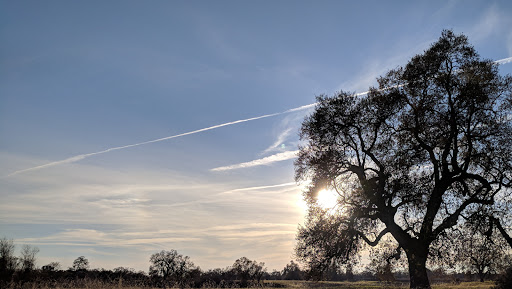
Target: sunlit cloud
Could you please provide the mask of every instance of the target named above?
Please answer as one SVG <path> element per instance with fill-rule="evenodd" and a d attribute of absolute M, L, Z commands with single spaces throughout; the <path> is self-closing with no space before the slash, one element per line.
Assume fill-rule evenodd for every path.
<path fill-rule="evenodd" d="M 64 169 L 42 171 L 37 174 L 26 174 L 2 180 L 6 192 L 0 205 L 0 219 L 31 233 L 33 226 L 50 226 L 55 229 L 27 234 L 14 240 L 18 244 L 28 244 L 44 248 L 56 248 L 65 253 L 58 258 L 42 256 L 43 262 L 60 261 L 64 267 L 69 265 L 76 256 L 85 255 L 95 267 L 99 262 L 105 267 L 129 266 L 146 270 L 148 257 L 156 251 L 174 249 L 191 257 L 195 263 L 203 268 L 223 267 L 231 264 L 238 258 L 245 256 L 265 262 L 269 268 L 281 269 L 289 258 L 295 237 L 297 224 L 302 221 L 305 209 L 296 204 L 301 197 L 300 188 L 291 179 L 269 183 L 268 179 L 257 183 L 243 180 L 231 181 L 222 180 L 211 174 L 211 179 L 165 170 L 119 170 L 78 163 L 73 170 Z M 16 163 L 34 163 L 34 159 L 23 157 L 8 162 Z M 271 258 L 267 256 L 269 248 L 275 256 Z M 130 256 L 116 253 L 130 251 Z"/>
<path fill-rule="evenodd" d="M 155 236 L 151 238 L 128 238 L 117 233 L 108 233 L 97 230 L 85 229 L 70 229 L 50 236 L 34 238 L 29 238 L 17 239 L 17 242 L 38 245 L 46 245 L 50 244 L 55 245 L 78 246 L 89 246 L 93 245 L 98 246 L 104 246 L 113 247 L 143 245 L 147 244 L 164 243 L 183 242 L 198 241 L 199 237 L 171 236 L 159 236 L 158 232 L 144 233 L 145 236 Z"/>
<path fill-rule="evenodd" d="M 275 154 L 271 156 L 242 163 L 226 166 L 219 167 L 211 169 L 211 171 L 225 171 L 230 170 L 247 168 L 252 167 L 265 165 L 269 165 L 273 163 L 287 160 L 296 158 L 299 151 L 295 150 L 296 151 L 289 151 Z"/>
<path fill-rule="evenodd" d="M 241 256 L 256 256 L 258 260 L 264 261 L 273 268 L 280 268 L 284 260 L 288 259 L 296 232 L 297 223 L 245 223 L 232 225 L 206 226 L 200 229 L 194 228 L 158 230 L 150 230 L 126 232 L 121 230 L 103 229 L 68 229 L 45 236 L 39 237 L 21 238 L 14 240 L 19 244 L 28 244 L 36 246 L 59 246 L 63 248 L 74 248 L 83 255 L 83 251 L 97 256 L 110 254 L 113 249 L 128 248 L 142 257 L 148 257 L 150 253 L 162 249 L 174 248 L 185 254 L 190 255 L 196 264 L 207 268 L 211 268 L 228 265 Z M 266 258 L 261 255 L 269 246 L 273 248 L 274 259 Z M 89 252 L 95 248 L 99 248 L 97 252 Z M 228 251 L 223 250 L 226 246 L 232 249 Z M 214 243 L 219 246 L 211 245 Z"/>

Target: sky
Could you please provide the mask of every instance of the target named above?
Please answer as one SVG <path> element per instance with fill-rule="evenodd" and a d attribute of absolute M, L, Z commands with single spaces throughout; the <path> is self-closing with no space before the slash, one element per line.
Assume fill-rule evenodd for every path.
<path fill-rule="evenodd" d="M 512 2 L 506 1 L 110 1 L 0 1 L 0 215 L 0 237 L 12 238 L 19 249 L 24 243 L 39 247 L 38 267 L 58 260 L 66 270 L 79 255 L 89 259 L 91 268 L 129 267 L 148 272 L 150 254 L 175 248 L 203 269 L 227 267 L 243 256 L 266 264 L 268 270 L 280 270 L 292 259 L 297 227 L 304 221 L 305 209 L 300 184 L 295 183 L 293 162 L 300 142 L 298 134 L 302 120 L 314 109 L 315 95 L 331 95 L 340 90 L 361 93 L 376 83 L 375 79 L 389 70 L 405 64 L 412 56 L 421 53 L 439 38 L 443 29 L 465 34 L 483 59 L 500 60 L 512 57 Z M 500 66 L 500 74 L 512 73 L 512 64 L 509 59 Z"/>

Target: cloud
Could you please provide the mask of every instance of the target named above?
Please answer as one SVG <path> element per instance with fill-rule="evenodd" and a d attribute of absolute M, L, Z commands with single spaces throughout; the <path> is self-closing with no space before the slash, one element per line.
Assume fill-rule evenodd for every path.
<path fill-rule="evenodd" d="M 481 16 L 475 23 L 468 34 L 472 40 L 479 42 L 488 42 L 490 37 L 496 37 L 500 39 L 504 39 L 510 56 L 512 53 L 512 32 L 508 27 L 512 26 L 512 21 L 508 14 L 503 11 L 507 11 L 501 8 L 498 4 L 494 3 L 483 12 Z M 499 60 L 495 62 L 501 62 Z"/>
<path fill-rule="evenodd" d="M 297 223 L 227 223 L 227 225 L 204 226 L 199 229 L 195 228 L 156 230 L 149 229 L 129 232 L 124 232 L 117 229 L 102 228 L 98 229 L 67 229 L 44 236 L 21 238 L 14 240 L 19 244 L 27 244 L 46 247 L 55 246 L 64 251 L 72 251 L 82 255 L 86 252 L 89 260 L 100 261 L 104 264 L 111 263 L 111 267 L 126 266 L 127 262 L 135 262 L 132 260 L 147 260 L 151 252 L 173 248 L 184 254 L 189 255 L 196 264 L 204 268 L 214 268 L 228 265 L 241 256 L 247 256 L 264 261 L 273 268 L 282 268 L 282 263 L 290 254 L 296 232 Z M 275 257 L 273 261 L 264 257 L 270 246 Z M 146 261 L 138 264 L 128 263 L 133 266 L 143 270 L 148 267 Z M 132 254 L 132 258 L 122 261 L 125 254 Z M 65 263 L 71 261 L 65 259 L 60 262 Z M 118 254 L 127 251 L 131 253 Z M 224 250 L 227 246 L 231 250 Z"/>
<path fill-rule="evenodd" d="M 155 232 L 145 232 L 140 235 L 140 237 L 130 238 L 121 233 L 113 232 L 107 232 L 90 229 L 69 229 L 49 236 L 34 238 L 29 238 L 17 239 L 16 242 L 38 245 L 46 245 L 50 244 L 54 245 L 75 246 L 89 246 L 93 245 L 98 246 L 117 247 L 121 247 L 141 245 L 149 245 L 157 243 L 165 243 L 188 242 L 201 240 L 199 237 L 190 237 L 184 236 L 176 237 L 171 234 L 162 234 L 157 231 Z"/>
<path fill-rule="evenodd" d="M 251 161 L 232 165 L 214 168 L 210 171 L 222 171 L 238 169 L 264 165 L 269 165 L 275 162 L 277 162 L 291 159 L 296 158 L 299 151 L 295 150 L 296 151 L 289 151 L 280 153 L 270 156 L 264 158 L 258 159 Z"/>
<path fill-rule="evenodd" d="M 292 130 L 291 126 L 290 128 L 288 128 L 279 134 L 276 141 L 270 146 L 262 152 L 262 154 L 266 154 L 267 153 L 275 150 L 279 148 L 284 142 L 290 134 Z"/>
<path fill-rule="evenodd" d="M 172 248 L 191 257 L 194 262 L 204 268 L 225 267 L 243 255 L 266 263 L 271 268 L 283 268 L 290 255 L 295 237 L 297 224 L 303 220 L 305 209 L 297 204 L 301 198 L 300 189 L 289 178 L 273 183 L 263 180 L 250 180 L 223 181 L 213 174 L 189 176 L 168 170 L 119 170 L 78 163 L 72 171 L 64 169 L 41 171 L 37 174 L 28 174 L 0 181 L 3 191 L 0 206 L 0 219 L 7 225 L 2 229 L 3 234 L 15 236 L 15 243 L 36 245 L 41 248 L 40 260 L 44 262 L 59 261 L 66 268 L 76 256 L 85 255 L 93 267 L 99 264 L 106 268 L 125 266 L 147 270 L 147 260 L 151 253 Z M 34 163 L 33 158 L 23 161 L 22 157 L 11 161 L 18 163 Z M 273 258 L 265 258 L 269 250 L 277 256 Z"/>
<path fill-rule="evenodd" d="M 473 38 L 477 41 L 484 39 L 490 35 L 499 32 L 496 30 L 502 26 L 504 18 L 502 16 L 496 5 L 495 4 L 487 9 L 484 14 L 474 26 L 471 34 Z"/>

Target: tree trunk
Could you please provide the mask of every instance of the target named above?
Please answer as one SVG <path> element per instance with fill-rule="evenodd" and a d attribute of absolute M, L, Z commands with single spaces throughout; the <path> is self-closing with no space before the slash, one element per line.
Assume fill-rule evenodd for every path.
<path fill-rule="evenodd" d="M 407 252 L 407 256 L 408 260 L 410 281 L 410 288 L 419 289 L 431 289 L 430 283 L 428 277 L 426 268 L 427 252 L 420 252 L 426 250 L 414 250 L 414 249 Z"/>
<path fill-rule="evenodd" d="M 484 282 L 485 276 L 486 274 L 484 272 L 480 272 L 478 273 L 480 281 L 480 282 Z"/>

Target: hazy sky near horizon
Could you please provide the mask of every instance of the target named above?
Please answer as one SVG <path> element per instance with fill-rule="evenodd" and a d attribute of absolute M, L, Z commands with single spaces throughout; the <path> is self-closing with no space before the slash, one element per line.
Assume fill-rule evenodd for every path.
<path fill-rule="evenodd" d="M 128 267 L 148 271 L 150 254 L 162 250 L 176 249 L 204 269 L 228 266 L 242 256 L 266 263 L 268 268 L 281 270 L 292 258 L 296 227 L 303 221 L 304 209 L 300 187 L 295 184 L 293 162 L 299 141 L 298 132 L 302 120 L 311 110 L 317 94 L 331 95 L 339 90 L 363 92 L 376 83 L 376 77 L 405 63 L 438 39 L 443 29 L 465 34 L 483 58 L 497 60 L 512 57 L 512 4 L 507 1 L 121 1 L 0 1 L 0 228 L 0 237 L 12 238 L 17 245 L 30 244 L 39 247 L 38 266 L 59 260 L 66 269 L 78 255 L 88 258 L 93 268 Z M 512 62 L 500 66 L 501 73 L 512 73 Z"/>

